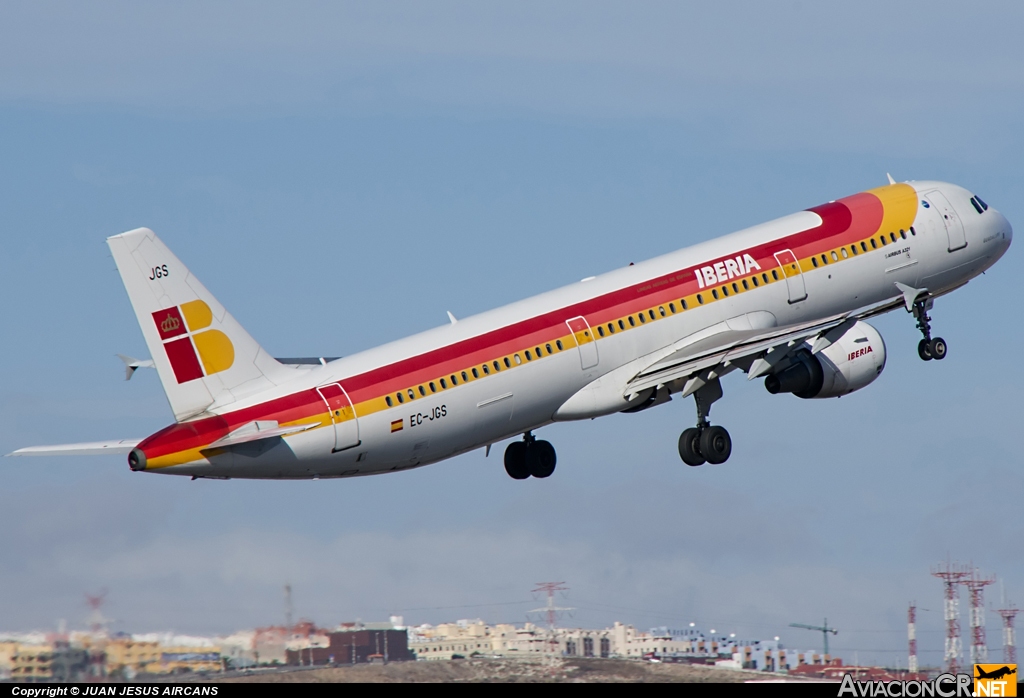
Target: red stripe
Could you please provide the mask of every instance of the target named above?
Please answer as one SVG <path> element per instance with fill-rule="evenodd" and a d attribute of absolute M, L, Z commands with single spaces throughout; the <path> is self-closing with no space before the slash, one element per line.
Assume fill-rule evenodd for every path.
<path fill-rule="evenodd" d="M 790 248 L 800 259 L 866 237 L 876 231 L 883 214 L 881 201 L 872 194 L 862 193 L 810 209 L 823 219 L 816 227 L 654 278 L 552 311 L 344 379 L 341 383 L 355 404 L 490 361 L 497 357 L 543 345 L 569 333 L 565 320 L 583 315 L 593 327 L 656 305 L 662 305 L 697 292 L 696 271 L 701 267 L 744 254 L 752 255 L 764 271 L 776 267 L 775 252 Z M 273 419 L 285 423 L 323 413 L 327 407 L 315 389 L 310 389 L 221 416 L 168 427 L 143 441 L 139 446 L 151 457 L 203 446 L 255 419 Z"/>

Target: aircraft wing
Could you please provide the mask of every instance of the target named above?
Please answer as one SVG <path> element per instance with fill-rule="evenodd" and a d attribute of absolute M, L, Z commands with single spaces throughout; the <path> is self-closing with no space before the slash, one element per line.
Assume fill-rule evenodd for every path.
<path fill-rule="evenodd" d="M 624 394 L 629 400 L 647 389 L 662 386 L 674 381 L 685 381 L 681 388 L 683 398 L 709 381 L 737 369 L 744 370 L 750 379 L 764 375 L 796 346 L 813 338 L 812 352 L 817 353 L 834 342 L 857 321 L 887 312 L 903 305 L 903 295 L 853 312 L 836 315 L 814 322 L 757 332 L 750 330 L 721 331 L 719 342 L 714 346 L 715 334 L 696 342 L 688 343 L 639 372 L 627 385 Z"/>
<path fill-rule="evenodd" d="M 22 448 L 5 455 L 10 456 L 40 456 L 63 455 L 127 454 L 141 442 L 142 438 L 109 441 L 67 444 L 44 446 L 37 446 Z"/>

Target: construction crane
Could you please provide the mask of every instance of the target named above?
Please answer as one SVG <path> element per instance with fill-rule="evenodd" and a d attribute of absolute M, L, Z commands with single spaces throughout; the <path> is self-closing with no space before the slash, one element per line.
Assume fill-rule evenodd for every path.
<path fill-rule="evenodd" d="M 824 650 L 824 655 L 829 656 L 828 634 L 832 632 L 833 636 L 838 634 L 838 630 L 829 626 L 826 618 L 825 618 L 822 626 L 795 623 L 791 623 L 790 627 L 812 630 L 822 632 L 823 636 Z"/>

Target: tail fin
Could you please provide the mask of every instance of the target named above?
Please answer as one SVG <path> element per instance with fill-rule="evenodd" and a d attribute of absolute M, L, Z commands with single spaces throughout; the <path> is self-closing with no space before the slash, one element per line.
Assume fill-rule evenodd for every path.
<path fill-rule="evenodd" d="M 270 388 L 294 376 L 294 372 L 268 355 L 150 229 L 140 228 L 106 239 L 112 253 L 176 420 L 181 421 L 200 413 L 215 403 L 229 403 L 244 395 Z"/>

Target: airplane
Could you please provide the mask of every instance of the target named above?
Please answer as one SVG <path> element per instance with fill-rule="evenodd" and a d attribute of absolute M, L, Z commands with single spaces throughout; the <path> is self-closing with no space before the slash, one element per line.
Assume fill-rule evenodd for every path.
<path fill-rule="evenodd" d="M 1009 666 L 1004 666 L 991 672 L 987 672 L 977 665 L 975 665 L 975 669 L 978 675 L 974 678 L 985 679 L 990 679 L 997 680 L 1016 673 L 1016 668 L 1011 669 Z"/>
<path fill-rule="evenodd" d="M 553 446 L 533 433 L 548 424 L 647 410 L 679 397 L 694 396 L 697 424 L 684 430 L 677 441 L 680 459 L 689 466 L 725 463 L 733 450 L 727 429 L 709 422 L 711 406 L 723 396 L 721 379 L 733 371 L 763 381 L 769 393 L 820 399 L 846 395 L 872 384 L 886 365 L 886 344 L 868 319 L 903 307 L 923 334 L 917 350 L 921 360 L 942 360 L 948 351 L 944 339 L 932 335 L 930 312 L 936 299 L 961 287 L 1000 260 L 1012 242 L 1012 227 L 1004 216 L 962 186 L 936 181 L 896 183 L 890 175 L 888 184 L 597 276 L 475 316 L 451 320 L 446 325 L 346 357 L 276 360 L 261 347 L 150 229 L 140 228 L 110 237 L 108 243 L 152 358 L 145 361 L 124 357 L 127 374 L 151 364 L 156 368 L 176 422 L 143 439 L 21 448 L 8 456 L 125 453 L 132 471 L 210 478 L 306 479 L 364 476 L 423 466 L 510 439 L 503 460 L 508 475 L 517 480 L 550 477 L 558 460 Z"/>

